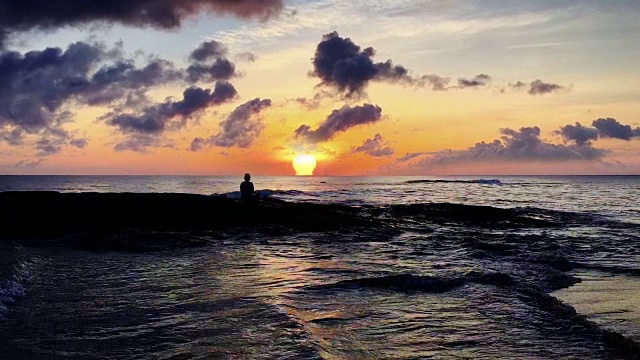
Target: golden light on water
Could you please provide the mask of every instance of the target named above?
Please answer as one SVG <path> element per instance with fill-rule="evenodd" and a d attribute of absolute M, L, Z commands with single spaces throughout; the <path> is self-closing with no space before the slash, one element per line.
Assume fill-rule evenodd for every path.
<path fill-rule="evenodd" d="M 312 175 L 316 167 L 317 163 L 315 157 L 311 155 L 307 154 L 301 154 L 293 158 L 292 164 L 297 176 L 307 176 Z"/>

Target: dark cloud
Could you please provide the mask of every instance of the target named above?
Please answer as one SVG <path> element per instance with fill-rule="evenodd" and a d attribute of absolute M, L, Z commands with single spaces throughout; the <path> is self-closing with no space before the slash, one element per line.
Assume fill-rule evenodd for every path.
<path fill-rule="evenodd" d="M 221 43 L 214 40 L 202 43 L 199 47 L 190 54 L 190 59 L 195 61 L 202 62 L 212 59 L 225 58 L 228 52 L 227 48 Z"/>
<path fill-rule="evenodd" d="M 366 139 L 362 145 L 358 147 L 355 147 L 351 150 L 355 153 L 361 152 L 374 157 L 383 157 L 390 156 L 394 154 L 394 149 L 388 146 L 386 142 L 380 134 L 376 134 L 372 139 Z"/>
<path fill-rule="evenodd" d="M 198 151 L 207 146 L 232 147 L 248 148 L 261 133 L 264 128 L 264 124 L 259 115 L 263 110 L 271 106 L 272 103 L 270 99 L 262 99 L 256 98 L 237 107 L 225 120 L 220 123 L 221 131 L 207 139 L 199 138 L 194 138 L 189 149 L 192 151 Z"/>
<path fill-rule="evenodd" d="M 374 62 L 375 50 L 370 47 L 362 49 L 348 38 L 342 38 L 336 31 L 323 36 L 322 40 L 317 46 L 313 60 L 314 69 L 310 74 L 321 79 L 321 84 L 334 87 L 347 97 L 360 96 L 370 81 L 375 80 L 379 81 L 396 82 L 417 86 L 431 85 L 435 88 L 441 87 L 443 78 L 428 75 L 423 77 L 412 77 L 407 69 L 400 65 L 394 65 L 391 59 L 384 62 Z"/>
<path fill-rule="evenodd" d="M 227 59 L 218 58 L 211 65 L 197 63 L 190 65 L 187 69 L 187 79 L 192 82 L 205 81 L 228 80 L 236 76 L 236 72 L 235 65 Z"/>
<path fill-rule="evenodd" d="M 462 88 L 479 87 L 487 85 L 491 80 L 490 76 L 486 74 L 480 74 L 475 76 L 475 77 L 471 79 L 461 78 L 458 79 L 458 87 Z"/>
<path fill-rule="evenodd" d="M 567 87 L 552 83 L 546 83 L 539 79 L 528 83 L 522 81 L 518 81 L 514 83 L 510 83 L 505 87 L 501 89 L 501 93 L 505 93 L 508 88 L 516 90 L 522 90 L 527 89 L 528 94 L 533 96 L 538 95 L 542 95 L 557 92 L 564 89 L 567 89 Z"/>
<path fill-rule="evenodd" d="M 615 119 L 611 118 L 602 118 L 595 120 L 592 124 L 599 132 L 601 137 L 616 138 L 616 139 L 629 140 L 635 137 L 640 137 L 640 127 L 633 129 L 628 125 L 623 125 Z"/>
<path fill-rule="evenodd" d="M 76 141 L 62 130 L 64 124 L 73 120 L 73 113 L 63 111 L 71 105 L 109 105 L 114 110 L 103 117 L 110 124 L 129 134 L 160 134 L 167 129 L 176 129 L 184 126 L 188 118 L 197 111 L 235 98 L 237 93 L 232 84 L 219 80 L 212 91 L 193 86 L 184 92 L 182 100 L 151 105 L 147 97 L 147 91 L 164 84 L 185 80 L 216 80 L 227 79 L 235 75 L 235 66 L 229 60 L 219 57 L 211 64 L 195 63 L 188 70 L 177 69 L 172 62 L 152 57 L 139 67 L 133 60 L 124 58 L 121 49 L 122 43 L 110 48 L 98 43 L 90 44 L 77 41 L 66 49 L 50 48 L 40 51 L 31 51 L 24 54 L 12 51 L 0 53 L 0 140 L 15 146 L 24 143 L 23 138 L 27 135 L 34 135 L 41 138 L 32 143 L 41 155 L 57 153 L 65 144 L 82 148 L 82 142 Z M 221 44 L 209 42 L 195 50 L 191 57 L 206 60 L 226 54 Z M 119 149 L 139 149 L 150 141 L 140 141 L 139 144 L 121 144 Z"/>
<path fill-rule="evenodd" d="M 507 129 L 501 129 L 502 139 L 487 143 L 481 142 L 465 150 L 448 150 L 437 152 L 431 157 L 419 161 L 416 166 L 430 166 L 460 163 L 489 162 L 534 161 L 545 162 L 579 160 L 598 160 L 605 156 L 606 150 L 594 148 L 590 144 L 578 145 L 564 145 L 545 142 L 539 138 L 540 132 L 539 127 L 524 127 L 519 130 Z"/>
<path fill-rule="evenodd" d="M 333 138 L 337 133 L 345 131 L 355 126 L 373 123 L 379 121 L 382 117 L 382 110 L 379 106 L 370 104 L 363 104 L 365 105 L 351 107 L 347 105 L 337 110 L 333 110 L 324 122 L 320 124 L 316 130 L 312 130 L 310 126 L 306 125 L 300 126 L 295 132 L 296 138 L 301 138 L 314 143 L 327 141 Z"/>
<path fill-rule="evenodd" d="M 370 80 L 371 80 L 378 74 L 378 70 L 374 64 L 371 58 L 374 54 L 373 48 L 368 48 L 363 51 L 348 38 L 341 38 L 336 31 L 323 36 L 323 40 L 318 45 L 313 60 L 314 70 L 312 74 L 321 79 L 323 85 L 333 85 L 337 87 L 339 91 L 344 92 L 349 96 L 360 93 Z"/>
<path fill-rule="evenodd" d="M 237 75 L 235 65 L 231 61 L 226 58 L 227 50 L 221 43 L 215 41 L 203 42 L 189 57 L 195 62 L 186 69 L 187 76 L 187 80 L 193 83 L 200 81 L 205 81 L 228 80 Z"/>
<path fill-rule="evenodd" d="M 186 121 L 195 113 L 211 106 L 220 104 L 234 98 L 238 94 L 232 84 L 224 82 L 217 82 L 213 91 L 196 87 L 191 87 L 185 90 L 183 94 L 183 99 L 179 101 L 169 101 L 146 108 L 143 113 L 138 115 L 130 114 L 112 114 L 107 123 L 116 126 L 122 131 L 126 133 L 160 134 L 168 128 L 177 129 L 181 128 L 186 125 Z"/>
<path fill-rule="evenodd" d="M 635 137 L 640 137 L 640 128 L 632 129 L 631 126 L 622 124 L 615 119 L 611 118 L 600 118 L 592 122 L 592 127 L 587 127 L 583 126 L 579 123 L 564 126 L 555 132 L 563 137 L 567 141 L 575 141 L 577 145 L 587 144 L 594 140 L 601 138 L 614 138 L 628 141 Z"/>
<path fill-rule="evenodd" d="M 403 81 L 403 80 L 411 82 L 412 80 L 407 69 L 400 65 L 393 65 L 392 59 L 391 61 L 390 59 L 384 62 L 378 63 L 377 62 L 376 66 L 378 70 L 377 79 L 387 79 L 393 81 Z"/>
<path fill-rule="evenodd" d="M 283 0 L 137 0 L 115 1 L 94 1 L 60 0 L 53 1 L 37 0 L 3 0 L 0 4 L 0 46 L 7 35 L 14 32 L 25 31 L 33 29 L 52 29 L 68 26 L 75 26 L 94 22 L 109 23 L 117 23 L 137 27 L 150 27 L 166 29 L 177 28 L 187 18 L 201 12 L 213 12 L 225 14 L 230 14 L 243 18 L 253 18 L 266 19 L 278 13 L 284 7 Z"/>
<path fill-rule="evenodd" d="M 41 156 L 58 152 L 63 145 L 77 145 L 62 128 L 65 123 L 73 120 L 73 114 L 62 110 L 69 104 L 91 105 L 103 105 L 121 102 L 130 107 L 146 99 L 145 91 L 154 86 L 178 80 L 183 77 L 183 72 L 174 68 L 173 63 L 160 59 L 153 59 L 141 67 L 137 67 L 132 60 L 123 59 L 119 46 L 108 50 L 103 44 L 90 44 L 78 42 L 70 45 L 65 51 L 59 48 L 50 48 L 40 51 L 31 51 L 24 54 L 12 51 L 0 53 L 0 138 L 15 146 L 21 144 L 24 135 L 35 135 L 41 138 L 33 144 Z"/>
<path fill-rule="evenodd" d="M 101 46 L 79 42 L 69 46 L 66 51 L 56 48 L 48 48 L 42 51 L 31 51 L 23 55 L 17 52 L 10 52 L 0 53 L 0 127 L 10 126 L 20 128 L 29 133 L 34 133 L 55 127 L 56 113 L 65 102 L 75 97 L 80 97 L 91 85 L 89 74 L 90 70 L 100 61 L 108 55 Z"/>
<path fill-rule="evenodd" d="M 590 143 L 592 140 L 596 140 L 599 136 L 599 131 L 596 129 L 583 126 L 578 122 L 574 125 L 571 124 L 561 127 L 556 133 L 562 136 L 565 140 L 569 141 L 570 140 L 575 141 L 577 145 L 582 145 Z"/>
<path fill-rule="evenodd" d="M 137 95 L 144 95 L 144 90 L 159 84 L 164 84 L 179 80 L 183 78 L 183 72 L 177 69 L 171 62 L 160 59 L 154 59 L 141 68 L 137 68 L 131 60 L 122 60 L 112 65 L 105 65 L 93 74 L 80 95 L 83 97 L 88 105 L 99 105 L 108 104 L 121 99 Z"/>
<path fill-rule="evenodd" d="M 540 79 L 530 82 L 530 87 L 528 91 L 529 95 L 542 95 L 555 92 L 559 90 L 563 89 L 563 86 L 557 84 L 549 83 L 545 83 Z"/>

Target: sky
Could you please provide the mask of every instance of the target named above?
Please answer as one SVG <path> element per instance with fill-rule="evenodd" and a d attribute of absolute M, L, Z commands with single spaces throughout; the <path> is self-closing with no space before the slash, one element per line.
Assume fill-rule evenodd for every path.
<path fill-rule="evenodd" d="M 92 2 L 27 0 L 0 0 L 0 174 L 97 174 L 272 175 L 293 175 L 292 158 L 307 153 L 317 158 L 316 175 L 533 175 L 556 174 L 640 174 L 640 41 L 640 2 L 633 0 L 543 0 L 532 2 L 509 0 L 379 0 L 357 1 L 319 0 L 141 0 Z"/>

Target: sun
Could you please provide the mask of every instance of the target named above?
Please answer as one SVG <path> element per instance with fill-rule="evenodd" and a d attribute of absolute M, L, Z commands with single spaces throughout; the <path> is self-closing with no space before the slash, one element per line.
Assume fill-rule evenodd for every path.
<path fill-rule="evenodd" d="M 298 155 L 293 159 L 292 164 L 297 176 L 307 176 L 312 175 L 316 167 L 317 163 L 315 157 L 311 155 L 307 154 L 301 154 L 303 155 Z"/>

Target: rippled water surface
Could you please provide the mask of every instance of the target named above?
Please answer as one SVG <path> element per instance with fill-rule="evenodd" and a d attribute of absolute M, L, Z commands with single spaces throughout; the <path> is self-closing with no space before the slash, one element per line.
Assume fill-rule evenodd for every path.
<path fill-rule="evenodd" d="M 441 202 L 496 206 L 502 207 L 531 206 L 554 210 L 585 211 L 622 217 L 629 221 L 640 221 L 640 210 L 637 205 L 637 200 L 640 196 L 640 176 L 546 176 L 530 177 L 518 176 L 484 177 L 296 177 L 253 176 L 253 181 L 257 189 L 276 190 L 276 197 L 293 201 L 301 201 L 364 204 L 385 204 Z M 67 192 L 178 192 L 202 194 L 229 194 L 239 189 L 240 177 L 182 176 L 0 176 L 0 191 L 44 190 Z"/>
<path fill-rule="evenodd" d="M 356 358 L 457 358 L 480 359 L 511 358 L 557 359 L 592 358 L 635 358 L 629 348 L 607 338 L 606 328 L 634 340 L 640 333 L 636 317 L 618 314 L 609 322 L 581 316 L 581 305 L 590 304 L 588 292 L 559 298 L 548 295 L 579 283 L 581 276 L 592 293 L 598 295 L 593 273 L 620 280 L 618 291 L 638 291 L 623 283 L 640 275 L 640 230 L 637 202 L 640 180 L 634 177 L 498 178 L 499 182 L 477 183 L 475 178 L 255 178 L 256 187 L 286 201 L 372 205 L 369 215 L 390 226 L 320 232 L 269 234 L 248 230 L 222 238 L 211 236 L 205 246 L 138 253 L 86 251 L 63 247 L 34 247 L 0 243 L 0 345 L 5 358 L 181 359 L 186 358 Z M 238 180 L 229 178 L 88 178 L 55 177 L 48 188 L 59 191 L 187 192 L 233 196 Z M 43 178 L 20 181 L 15 177 L 0 177 L 0 187 L 5 190 L 44 190 Z M 514 211 L 515 220 L 496 222 L 477 214 L 494 211 L 469 205 L 485 205 Z M 467 204 L 454 214 L 434 203 Z M 624 307 L 640 307 L 637 299 L 624 298 Z M 585 315 L 600 313 L 585 308 Z"/>

